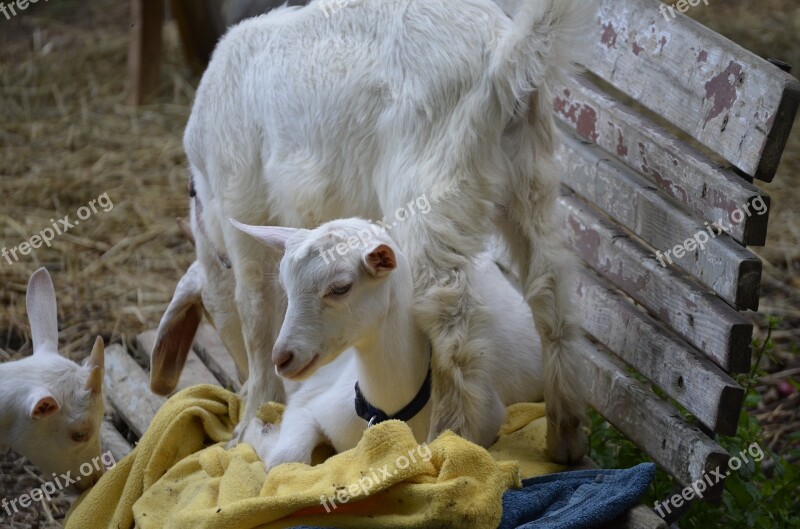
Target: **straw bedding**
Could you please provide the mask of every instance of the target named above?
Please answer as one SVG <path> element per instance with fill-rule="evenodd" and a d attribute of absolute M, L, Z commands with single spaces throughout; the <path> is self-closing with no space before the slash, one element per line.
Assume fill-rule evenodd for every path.
<path fill-rule="evenodd" d="M 177 281 L 194 256 L 174 220 L 187 212 L 187 177 L 181 139 L 197 80 L 183 61 L 173 25 L 166 25 L 161 85 L 156 104 L 132 110 L 123 103 L 129 19 L 129 3 L 117 0 L 55 0 L 34 5 L 7 21 L 0 15 L 0 196 L 0 246 L 15 247 L 68 214 L 74 221 L 77 210 L 106 192 L 114 208 L 105 213 L 102 209 L 54 240 L 51 248 L 43 247 L 11 264 L 0 256 L 0 362 L 30 354 L 30 331 L 24 309 L 25 285 L 32 270 L 45 265 L 52 273 L 58 295 L 62 353 L 79 360 L 89 353 L 94 336 L 101 334 L 108 343 L 130 341 L 137 333 L 156 326 Z M 776 335 L 780 365 L 772 363 L 770 369 L 779 373 L 761 386 L 768 402 L 760 413 L 768 420 L 774 446 L 782 451 L 792 442 L 788 434 L 800 430 L 797 408 L 798 393 L 786 400 L 775 393 L 775 385 L 786 376 L 779 372 L 800 367 L 800 361 L 789 347 L 797 341 L 800 321 L 800 232 L 795 209 L 800 200 L 800 130 L 794 132 L 775 183 L 762 186 L 774 197 L 768 249 L 755 250 L 765 259 L 764 311 L 786 317 Z M 800 66 L 800 6 L 793 0 L 733 0 L 694 7 L 689 14 L 764 57 L 776 57 Z M 38 485 L 37 470 L 13 453 L 0 460 L 0 497 L 11 498 Z M 0 511 L 0 528 L 57 527 L 70 501 L 63 496 L 46 505 L 14 515 L 10 520 Z M 763 330 L 762 316 L 756 315 L 759 333 Z"/>

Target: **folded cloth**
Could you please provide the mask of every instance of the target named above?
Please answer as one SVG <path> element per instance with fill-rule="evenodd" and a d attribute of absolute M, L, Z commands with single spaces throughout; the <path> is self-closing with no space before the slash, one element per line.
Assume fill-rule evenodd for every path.
<path fill-rule="evenodd" d="M 643 463 L 632 468 L 620 470 L 586 470 L 561 473 L 525 480 L 522 489 L 507 491 L 503 498 L 503 514 L 499 529 L 589 529 L 617 518 L 636 505 L 652 481 L 655 471 L 655 464 Z"/>
<path fill-rule="evenodd" d="M 655 464 L 643 463 L 630 469 L 618 470 L 589 470 L 566 472 L 525 480 L 522 489 L 507 491 L 503 497 L 503 515 L 498 529 L 590 529 L 615 520 L 637 504 L 651 482 L 655 472 Z M 292 529 L 330 529 L 319 527 L 299 526 Z"/>
<path fill-rule="evenodd" d="M 525 478 L 563 469 L 547 460 L 544 434 L 546 423 L 543 404 L 521 404 L 510 407 L 499 440 L 490 452 L 447 431 L 428 445 L 418 445 L 406 423 L 391 420 L 368 429 L 355 449 L 335 455 L 318 465 L 290 464 L 275 467 L 269 474 L 251 447 L 243 444 L 226 451 L 224 447 L 241 417 L 242 404 L 237 396 L 219 387 L 205 385 L 190 387 L 167 400 L 134 450 L 76 502 L 67 520 L 66 529 L 129 529 L 135 527 L 142 529 L 222 529 L 279 528 L 308 525 L 348 528 L 408 528 L 439 527 L 496 529 L 502 518 L 502 497 L 506 489 L 520 487 L 520 467 Z M 270 403 L 260 410 L 260 418 L 268 423 L 279 422 L 282 406 Z"/>
<path fill-rule="evenodd" d="M 519 490 L 509 490 L 503 496 L 503 518 L 498 529 L 590 529 L 617 519 L 629 509 L 636 506 L 655 475 L 655 464 L 643 463 L 632 468 L 623 470 L 581 470 L 528 479 L 522 482 L 523 488 Z M 292 529 L 330 529 L 303 525 Z"/>
<path fill-rule="evenodd" d="M 213 444 L 225 442 L 231 439 L 234 426 L 239 422 L 241 411 L 241 402 L 235 394 L 214 386 L 194 386 L 172 397 L 161 407 L 138 444 L 130 454 L 105 473 L 95 486 L 81 496 L 68 513 L 66 529 L 99 529 L 104 528 L 125 529 L 133 527 L 133 507 L 145 491 L 149 490 L 177 463 L 188 456 L 195 454 Z"/>
<path fill-rule="evenodd" d="M 241 418 L 242 404 L 236 395 L 216 386 L 202 385 L 186 389 L 168 400 L 155 416 L 136 448 L 75 503 L 66 523 L 66 529 L 156 529 L 250 529 L 320 526 L 344 528 L 480 528 L 513 527 L 543 515 L 547 518 L 572 504 L 593 506 L 610 516 L 621 511 L 634 493 L 599 491 L 608 499 L 620 495 L 620 502 L 607 501 L 603 510 L 592 491 L 598 487 L 591 479 L 614 474 L 594 471 L 575 473 L 584 479 L 538 483 L 544 492 L 505 492 L 521 485 L 520 477 L 538 476 L 564 468 L 547 461 L 545 442 L 546 422 L 544 404 L 521 404 L 510 406 L 497 443 L 487 451 L 447 431 L 430 444 L 418 445 L 406 423 L 391 420 L 368 429 L 357 446 L 316 465 L 292 464 L 278 466 L 268 473 L 250 445 L 240 445 L 228 451 L 224 447 Z M 278 423 L 284 407 L 271 403 L 261 408 L 259 416 L 266 423 Z M 549 494 L 550 501 L 542 503 L 540 495 Z"/>

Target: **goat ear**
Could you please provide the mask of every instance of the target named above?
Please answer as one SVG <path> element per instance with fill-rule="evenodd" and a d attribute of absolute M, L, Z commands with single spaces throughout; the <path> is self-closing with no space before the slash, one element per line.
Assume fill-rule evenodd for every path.
<path fill-rule="evenodd" d="M 88 378 L 85 384 L 85 389 L 89 390 L 92 396 L 96 396 L 102 393 L 102 384 L 104 372 L 104 368 L 97 366 L 92 367 Z"/>
<path fill-rule="evenodd" d="M 37 389 L 30 395 L 30 402 L 31 402 L 29 415 L 32 420 L 39 420 L 48 417 L 56 413 L 60 410 L 60 405 L 54 396 L 48 391 L 41 389 Z"/>
<path fill-rule="evenodd" d="M 395 254 L 391 247 L 385 244 L 381 244 L 376 247 L 364 255 L 364 263 L 368 271 L 373 275 L 377 277 L 384 276 L 396 268 L 397 263 Z"/>
<path fill-rule="evenodd" d="M 175 389 L 204 312 L 201 293 L 205 283 L 205 274 L 199 262 L 195 261 L 179 281 L 172 299 L 159 325 L 155 342 L 151 356 L 151 372 L 150 385 L 153 392 L 160 395 L 167 395 Z"/>
<path fill-rule="evenodd" d="M 287 240 L 295 233 L 300 230 L 296 228 L 260 226 L 255 226 L 243 224 L 233 219 L 229 219 L 232 225 L 241 231 L 255 238 L 264 244 L 277 250 L 285 251 Z"/>
<path fill-rule="evenodd" d="M 46 268 L 39 268 L 30 276 L 26 297 L 26 306 L 31 328 L 34 354 L 58 354 L 57 306 L 55 292 L 51 278 Z"/>

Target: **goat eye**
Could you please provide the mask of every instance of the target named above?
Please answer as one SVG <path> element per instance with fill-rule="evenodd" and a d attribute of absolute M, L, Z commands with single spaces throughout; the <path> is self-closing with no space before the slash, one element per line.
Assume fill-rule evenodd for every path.
<path fill-rule="evenodd" d="M 73 432 L 71 435 L 71 439 L 75 442 L 83 442 L 87 440 L 89 436 L 88 432 Z"/>
<path fill-rule="evenodd" d="M 346 294 L 350 291 L 352 287 L 352 282 L 344 285 L 335 285 L 331 287 L 326 295 L 329 296 L 342 296 Z"/>

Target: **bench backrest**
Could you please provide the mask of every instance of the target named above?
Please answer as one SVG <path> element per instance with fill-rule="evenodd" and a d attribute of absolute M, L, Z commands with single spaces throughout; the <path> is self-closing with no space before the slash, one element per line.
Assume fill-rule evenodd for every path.
<path fill-rule="evenodd" d="M 736 430 L 745 392 L 730 375 L 749 370 L 753 326 L 738 310 L 758 310 L 761 261 L 745 247 L 765 244 L 770 198 L 751 183 L 753 178 L 769 181 L 774 177 L 800 101 L 800 83 L 784 71 L 681 14 L 663 16 L 659 0 L 602 0 L 592 31 L 594 54 L 587 67 L 599 83 L 573 77 L 555 96 L 554 109 L 566 137 L 562 151 L 564 192 L 558 210 L 569 243 L 585 262 L 575 287 L 588 340 L 581 345 L 591 370 L 590 404 L 686 487 L 716 467 L 726 465 L 729 455 L 713 439 L 714 432 L 731 436 Z M 662 399 L 628 372 L 631 367 L 697 419 L 690 424 L 670 402 Z M 621 100 L 624 95 L 670 124 L 686 142 Z M 723 218 L 727 234 L 708 226 Z M 722 490 L 718 486 L 706 499 L 717 498 Z M 711 158 L 723 159 L 731 166 L 723 167 Z"/>

